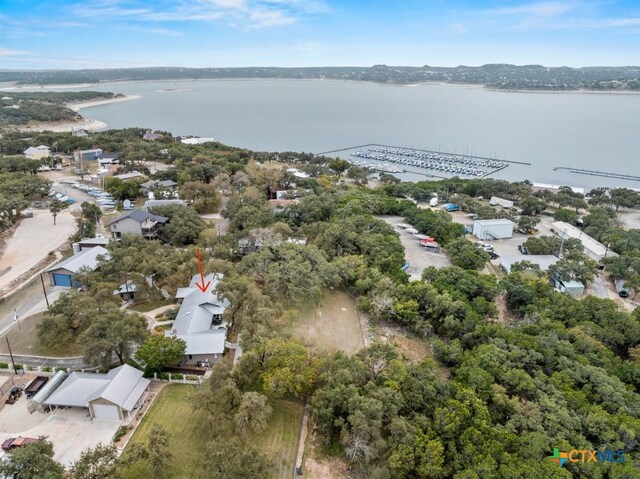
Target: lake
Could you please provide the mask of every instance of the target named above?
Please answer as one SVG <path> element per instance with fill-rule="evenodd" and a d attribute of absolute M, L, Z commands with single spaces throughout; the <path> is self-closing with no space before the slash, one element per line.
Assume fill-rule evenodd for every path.
<path fill-rule="evenodd" d="M 532 163 L 531 166 L 511 165 L 495 175 L 499 178 L 589 187 L 598 185 L 640 187 L 640 182 L 586 176 L 552 169 L 567 166 L 640 176 L 640 94 L 498 92 L 475 86 L 435 84 L 396 86 L 351 82 L 312 80 L 207 80 L 201 81 L 115 83 L 86 88 L 142 96 L 136 100 L 82 109 L 82 115 L 104 121 L 112 128 L 138 126 L 170 131 L 176 135 L 195 135 L 214 138 L 226 144 L 258 150 L 320 152 L 373 143 L 494 157 L 502 160 Z"/>

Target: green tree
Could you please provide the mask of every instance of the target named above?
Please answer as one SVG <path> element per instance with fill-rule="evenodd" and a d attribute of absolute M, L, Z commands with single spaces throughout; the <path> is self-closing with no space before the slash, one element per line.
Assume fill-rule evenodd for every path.
<path fill-rule="evenodd" d="M 236 427 L 241 433 L 257 433 L 261 432 L 266 428 L 268 420 L 272 413 L 272 409 L 266 397 L 256 392 L 245 392 L 242 396 L 241 402 L 234 416 Z"/>
<path fill-rule="evenodd" d="M 351 179 L 358 185 L 366 185 L 368 182 L 369 171 L 367 169 L 355 166 L 350 166 L 347 170 L 347 177 Z"/>
<path fill-rule="evenodd" d="M 351 165 L 348 161 L 340 158 L 336 158 L 334 159 L 329 161 L 328 165 L 327 166 L 332 170 L 339 174 L 341 174 L 348 169 Z"/>
<path fill-rule="evenodd" d="M 162 238 L 175 245 L 182 245 L 193 244 L 197 241 L 200 234 L 206 227 L 207 225 L 194 208 L 176 205 L 151 208 L 151 212 L 169 218 L 169 222 L 162 228 Z"/>
<path fill-rule="evenodd" d="M 478 246 L 464 238 L 459 238 L 446 245 L 445 249 L 454 266 L 458 266 L 464 269 L 475 270 L 481 269 L 490 258 L 489 254 L 484 251 Z"/>
<path fill-rule="evenodd" d="M 136 353 L 136 357 L 145 363 L 148 372 L 158 372 L 165 366 L 171 364 L 178 363 L 184 355 L 186 348 L 186 343 L 182 338 L 153 335 L 148 337 L 140 347 Z"/>
<path fill-rule="evenodd" d="M 44 437 L 39 437 L 37 442 L 15 449 L 6 458 L 6 460 L 0 461 L 0 475 L 17 479 L 64 479 L 64 467 L 53 459 L 54 452 L 53 448 L 53 444 Z"/>
<path fill-rule="evenodd" d="M 637 208 L 640 204 L 640 194 L 633 190 L 626 188 L 614 188 L 609 191 L 609 193 L 612 202 L 617 212 L 620 207 L 631 208 Z"/>
<path fill-rule="evenodd" d="M 564 208 L 560 208 L 555 211 L 553 216 L 556 221 L 562 221 L 571 224 L 575 222 L 578 217 L 577 213 L 572 210 Z"/>
<path fill-rule="evenodd" d="M 528 196 L 518 204 L 521 210 L 521 214 L 527 216 L 535 216 L 539 214 L 545 210 L 546 206 L 546 202 L 537 198 L 532 196 Z"/>
<path fill-rule="evenodd" d="M 232 438 L 227 440 L 222 440 L 216 441 L 207 454 L 206 469 L 211 475 L 217 479 L 248 479 L 269 477 L 270 464 L 266 457 L 250 445 L 245 443 L 237 438 Z"/>
<path fill-rule="evenodd" d="M 71 466 L 67 475 L 68 479 L 121 479 L 122 476 L 118 468 L 118 452 L 114 445 L 105 445 L 100 443 L 95 448 L 83 450 L 80 457 Z"/>
<path fill-rule="evenodd" d="M 536 232 L 536 225 L 539 223 L 540 219 L 532 216 L 521 216 L 518 220 L 518 230 L 527 234 Z"/>
<path fill-rule="evenodd" d="M 167 476 L 167 470 L 169 465 L 171 464 L 172 456 L 169 439 L 169 435 L 167 432 L 161 425 L 155 424 L 151 429 L 149 434 L 147 446 L 148 452 L 148 458 L 154 478 L 162 478 Z"/>
<path fill-rule="evenodd" d="M 220 198 L 217 190 L 216 185 L 195 181 L 185 183 L 179 188 L 180 198 L 192 202 L 192 206 L 200 213 L 208 213 L 217 211 L 220 204 Z"/>
<path fill-rule="evenodd" d="M 112 364 L 115 356 L 120 364 L 124 364 L 132 355 L 136 347 L 142 344 L 148 335 L 147 322 L 143 317 L 117 309 L 113 309 L 101 315 L 94 317 L 90 325 L 83 334 L 81 338 L 85 347 L 85 360 L 90 364 L 103 367 L 107 367 Z"/>
<path fill-rule="evenodd" d="M 102 216 L 102 212 L 99 206 L 93 203 L 83 202 L 81 205 L 81 216 L 76 219 L 77 231 L 73 239 L 79 240 L 86 238 L 91 238 L 95 236 L 98 222 Z"/>
<path fill-rule="evenodd" d="M 113 195 L 115 199 L 122 201 L 126 199 L 134 200 L 140 195 L 140 187 L 141 181 L 138 179 L 123 180 L 119 178 L 111 177 L 107 177 L 105 184 L 105 190 Z"/>
<path fill-rule="evenodd" d="M 56 226 L 56 219 L 58 215 L 60 212 L 68 207 L 68 203 L 55 199 L 49 204 L 49 209 L 53 217 L 54 226 L 55 224 Z"/>

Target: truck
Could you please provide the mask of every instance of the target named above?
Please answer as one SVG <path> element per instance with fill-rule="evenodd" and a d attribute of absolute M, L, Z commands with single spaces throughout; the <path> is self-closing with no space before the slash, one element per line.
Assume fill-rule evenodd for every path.
<path fill-rule="evenodd" d="M 497 206 L 499 205 L 506 209 L 510 209 L 514 206 L 514 202 L 512 201 L 493 196 L 492 196 L 489 203 L 492 206 Z"/>
<path fill-rule="evenodd" d="M 452 203 L 445 203 L 447 204 L 443 205 L 443 209 L 448 212 L 453 212 L 458 211 L 460 210 L 460 206 L 456 204 Z"/>
<path fill-rule="evenodd" d="M 430 207 L 435 207 L 438 205 L 438 201 L 439 202 L 437 193 L 434 193 L 431 198 L 429 203 Z"/>

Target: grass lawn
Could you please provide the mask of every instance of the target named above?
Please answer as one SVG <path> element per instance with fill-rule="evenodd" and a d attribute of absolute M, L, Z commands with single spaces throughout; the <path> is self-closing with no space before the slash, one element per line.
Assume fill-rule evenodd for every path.
<path fill-rule="evenodd" d="M 207 445 L 210 440 L 210 427 L 205 413 L 192 411 L 190 396 L 196 389 L 190 385 L 171 384 L 164 388 L 134 434 L 130 444 L 137 442 L 144 443 L 153 425 L 160 423 L 170 435 L 170 447 L 174 455 L 166 477 L 179 479 L 211 477 L 204 468 Z M 265 431 L 254 438 L 255 446 L 264 452 L 267 457 L 273 459 L 274 465 L 272 479 L 288 478 L 293 472 L 300 423 L 302 415 L 302 404 L 277 400 L 273 406 L 274 412 Z M 151 477 L 151 470 L 146 464 L 139 463 L 128 468 L 124 475 L 125 479 L 145 479 Z"/>
<path fill-rule="evenodd" d="M 313 344 L 319 348 L 331 352 L 337 350 L 341 350 L 350 354 L 355 353 L 363 348 L 355 303 L 346 291 L 334 291 L 327 293 L 318 307 L 312 306 L 303 309 L 293 327 L 295 335 Z"/>
<path fill-rule="evenodd" d="M 20 330 L 16 325 L 8 334 L 11 349 L 14 354 L 20 354 L 42 356 L 60 357 L 81 356 L 83 353 L 81 345 L 76 343 L 67 344 L 60 347 L 49 347 L 40 343 L 37 333 L 36 325 L 43 319 L 44 311 L 20 320 Z M 6 340 L 0 341 L 0 353 L 8 354 Z"/>

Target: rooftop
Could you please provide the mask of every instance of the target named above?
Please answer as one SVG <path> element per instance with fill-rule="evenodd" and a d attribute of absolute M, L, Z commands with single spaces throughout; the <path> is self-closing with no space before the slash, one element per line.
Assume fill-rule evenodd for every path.
<path fill-rule="evenodd" d="M 81 268 L 88 268 L 94 271 L 98 266 L 98 261 L 97 257 L 102 255 L 102 256 L 108 257 L 110 252 L 101 246 L 97 246 L 95 247 L 81 251 L 47 269 L 48 272 L 60 269 L 64 269 L 76 274 Z"/>
<path fill-rule="evenodd" d="M 131 211 L 120 216 L 109 223 L 109 226 L 122 220 L 129 218 L 139 223 L 142 223 L 148 220 L 163 223 L 168 222 L 169 218 L 153 214 L 141 209 L 136 209 Z"/>
<path fill-rule="evenodd" d="M 497 225 L 512 224 L 514 223 L 510 220 L 505 218 L 501 218 L 497 219 L 493 219 L 475 220 L 474 223 L 487 226 L 492 225 Z"/>

